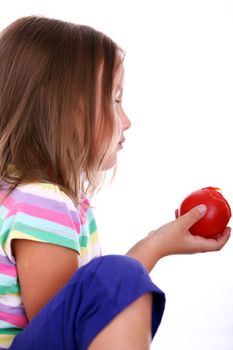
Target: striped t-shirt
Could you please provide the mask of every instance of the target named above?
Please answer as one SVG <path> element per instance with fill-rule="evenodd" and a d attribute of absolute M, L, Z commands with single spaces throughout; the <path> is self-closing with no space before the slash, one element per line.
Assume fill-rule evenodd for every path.
<path fill-rule="evenodd" d="M 55 185 L 46 183 L 29 183 L 31 184 L 21 185 L 14 189 L 12 193 L 4 199 L 5 195 L 5 190 L 0 190 L 0 282 L 0 349 L 8 349 L 13 340 L 14 336 L 20 332 L 25 327 L 28 322 L 22 302 L 15 260 L 13 255 L 11 243 L 13 239 L 27 239 L 40 242 L 44 242 L 58 245 L 75 250 L 79 255 L 79 265 L 82 266 L 94 258 L 101 255 L 100 247 L 96 228 L 96 224 L 88 199 L 83 200 L 83 205 L 77 209 L 71 199 Z"/>

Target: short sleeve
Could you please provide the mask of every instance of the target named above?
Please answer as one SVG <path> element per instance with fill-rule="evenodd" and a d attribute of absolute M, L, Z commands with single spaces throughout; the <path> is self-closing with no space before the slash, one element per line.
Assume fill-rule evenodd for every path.
<path fill-rule="evenodd" d="M 3 204 L 5 208 L 6 214 L 3 224 L 1 228 L 3 240 L 2 245 L 6 255 L 14 263 L 14 258 L 11 244 L 13 239 L 24 239 L 53 244 L 69 248 L 80 254 L 80 245 L 79 243 L 80 229 L 79 215 L 72 215 L 76 209 L 71 199 L 55 185 L 49 184 L 41 184 L 37 183 L 33 184 L 22 185 L 15 189 L 6 199 Z"/>

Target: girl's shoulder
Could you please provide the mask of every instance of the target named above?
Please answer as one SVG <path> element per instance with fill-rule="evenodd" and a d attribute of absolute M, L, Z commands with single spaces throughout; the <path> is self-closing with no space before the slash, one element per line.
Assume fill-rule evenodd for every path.
<path fill-rule="evenodd" d="M 78 210 L 71 197 L 66 194 L 58 185 L 52 183 L 40 182 L 29 182 L 31 183 L 22 184 L 18 185 L 6 198 L 12 202 L 20 204 L 21 203 L 36 204 L 40 205 L 41 204 L 51 207 L 66 206 L 68 210 L 74 211 Z M 6 189 L 2 188 L 0 192 L 0 197 L 4 197 L 6 194 Z M 83 198 L 84 205 L 89 205 L 89 201 L 85 198 Z"/>
<path fill-rule="evenodd" d="M 72 202 L 71 198 L 62 190 L 60 189 L 58 185 L 52 183 L 40 182 L 30 182 L 32 183 L 21 184 L 17 186 L 15 190 L 21 193 L 23 195 L 21 196 L 28 195 L 34 195 L 39 197 L 51 199 L 63 202 Z"/>

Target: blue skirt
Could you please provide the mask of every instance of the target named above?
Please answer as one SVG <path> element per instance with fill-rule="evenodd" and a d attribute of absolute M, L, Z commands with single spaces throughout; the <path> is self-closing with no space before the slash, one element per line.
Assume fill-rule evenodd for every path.
<path fill-rule="evenodd" d="M 163 292 L 153 284 L 146 269 L 135 259 L 131 257 L 122 255 L 107 255 L 107 256 L 96 258 L 78 270 L 69 281 L 40 311 L 30 322 L 21 333 L 16 336 L 9 350 L 49 350 L 53 349 L 60 350 L 86 350 L 92 341 L 102 329 L 108 325 L 112 319 L 129 305 L 145 293 L 151 292 L 153 296 L 152 329 L 152 339 L 155 334 L 161 321 L 164 309 L 165 301 L 165 296 Z"/>

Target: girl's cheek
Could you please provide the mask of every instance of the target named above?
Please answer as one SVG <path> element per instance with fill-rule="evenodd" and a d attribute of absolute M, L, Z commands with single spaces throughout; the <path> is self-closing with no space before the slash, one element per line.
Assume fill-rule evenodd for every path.
<path fill-rule="evenodd" d="M 119 115 L 117 113 L 116 118 L 116 125 L 115 123 L 116 127 L 116 133 L 117 139 L 120 139 L 122 132 L 123 128 L 122 130 L 122 123 Z"/>

